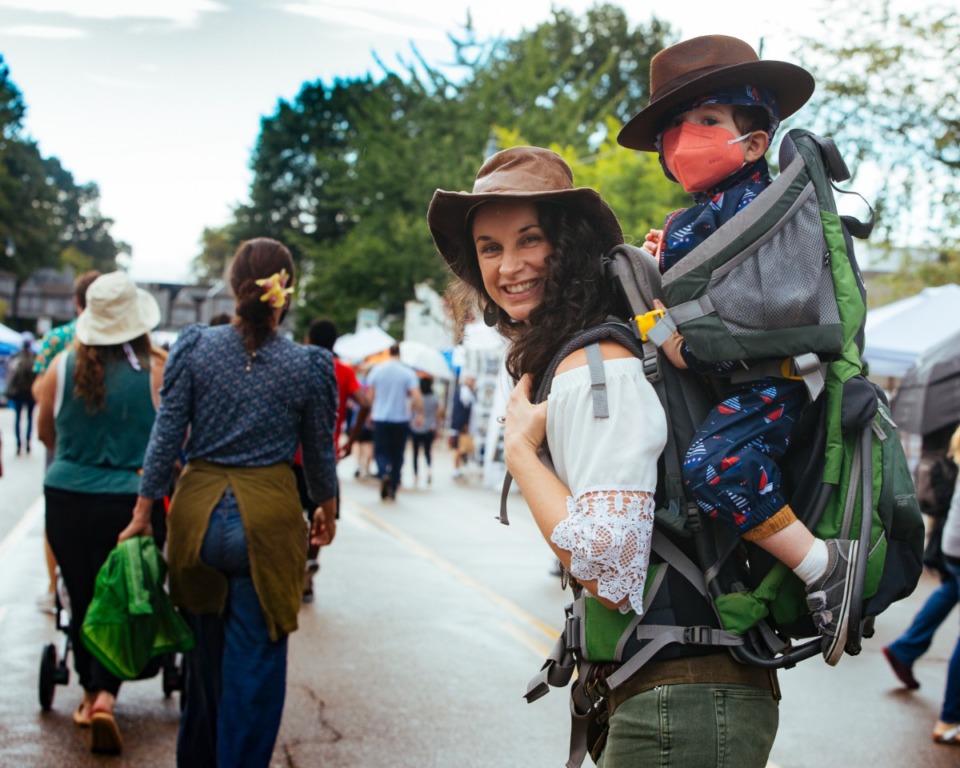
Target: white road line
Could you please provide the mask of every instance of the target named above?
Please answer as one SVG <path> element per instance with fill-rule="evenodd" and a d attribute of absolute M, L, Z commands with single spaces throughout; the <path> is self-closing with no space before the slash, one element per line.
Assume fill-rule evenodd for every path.
<path fill-rule="evenodd" d="M 523 628 L 512 623 L 506 620 L 501 620 L 500 625 L 501 629 L 520 643 L 533 651 L 535 655 L 542 658 L 548 656 L 551 651 L 551 646 L 543 641 L 538 637 L 532 635 Z"/>
<path fill-rule="evenodd" d="M 4 558 L 8 551 L 18 544 L 37 523 L 43 515 L 45 507 L 43 496 L 39 496 L 17 523 L 0 543 L 0 559 Z"/>

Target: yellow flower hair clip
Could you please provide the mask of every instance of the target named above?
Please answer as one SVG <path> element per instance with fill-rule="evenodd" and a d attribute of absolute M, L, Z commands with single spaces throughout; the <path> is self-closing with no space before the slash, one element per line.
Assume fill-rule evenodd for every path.
<path fill-rule="evenodd" d="M 289 280 L 289 276 L 285 269 L 281 269 L 278 273 L 275 273 L 269 277 L 255 281 L 257 285 L 262 287 L 264 290 L 260 300 L 269 303 L 272 308 L 282 308 L 286 302 L 287 298 L 293 291 L 292 287 L 286 287 Z"/>

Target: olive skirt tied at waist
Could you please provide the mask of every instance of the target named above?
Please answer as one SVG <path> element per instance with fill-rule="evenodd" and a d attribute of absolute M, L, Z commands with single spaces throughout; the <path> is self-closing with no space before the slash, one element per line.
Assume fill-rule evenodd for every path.
<path fill-rule="evenodd" d="M 176 605 L 193 614 L 223 613 L 228 593 L 228 584 L 225 575 L 201 561 L 200 552 L 211 514 L 229 485 L 235 496 L 247 541 L 252 580 L 264 614 L 271 639 L 275 641 L 295 630 L 302 597 L 302 582 L 306 559 L 307 530 L 292 469 L 284 463 L 261 467 L 227 467 L 200 460 L 189 462 L 180 477 L 170 505 L 167 549 L 171 596 Z"/>

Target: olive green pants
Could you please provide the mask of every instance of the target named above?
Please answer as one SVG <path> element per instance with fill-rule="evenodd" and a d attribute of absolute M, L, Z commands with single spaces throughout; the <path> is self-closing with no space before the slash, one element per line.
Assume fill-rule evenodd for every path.
<path fill-rule="evenodd" d="M 618 706 L 611 719 L 607 742 L 597 768 L 765 768 L 778 728 L 778 704 L 769 690 L 731 684 L 680 684 L 660 686 L 633 696 Z"/>

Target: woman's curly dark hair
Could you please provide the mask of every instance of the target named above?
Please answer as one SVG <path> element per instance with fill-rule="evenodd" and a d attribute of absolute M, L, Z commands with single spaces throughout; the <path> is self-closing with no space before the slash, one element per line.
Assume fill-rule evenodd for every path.
<path fill-rule="evenodd" d="M 242 334 L 245 346 L 249 352 L 255 352 L 274 331 L 272 317 L 274 310 L 269 303 L 261 300 L 264 293 L 262 287 L 256 284 L 257 280 L 267 278 L 285 269 L 290 277 L 289 286 L 294 282 L 294 263 L 290 251 L 280 242 L 267 238 L 255 238 L 241 244 L 232 259 L 229 272 L 229 281 L 236 300 L 235 318 L 233 322 Z"/>
<path fill-rule="evenodd" d="M 88 346 L 76 341 L 73 396 L 84 402 L 86 410 L 91 413 L 95 413 L 105 408 L 105 368 L 108 363 L 116 362 L 127 363 L 127 356 L 122 344 Z M 149 335 L 145 334 L 128 342 L 140 363 L 143 370 L 149 371 L 150 365 L 151 344 Z"/>
<path fill-rule="evenodd" d="M 526 322 L 517 323 L 495 304 L 484 290 L 476 253 L 458 254 L 457 264 L 464 265 L 463 278 L 452 285 L 448 295 L 452 302 L 462 304 L 468 293 L 476 297 L 481 308 L 495 307 L 498 331 L 511 342 L 506 358 L 507 371 L 515 380 L 525 373 L 532 374 L 534 388 L 538 387 L 547 368 L 560 347 L 576 332 L 600 324 L 613 315 L 620 316 L 623 308 L 603 277 L 601 257 L 617 243 L 604 234 L 596 224 L 574 207 L 540 201 L 535 203 L 540 224 L 552 248 L 544 284 L 543 300 L 530 314 Z"/>

